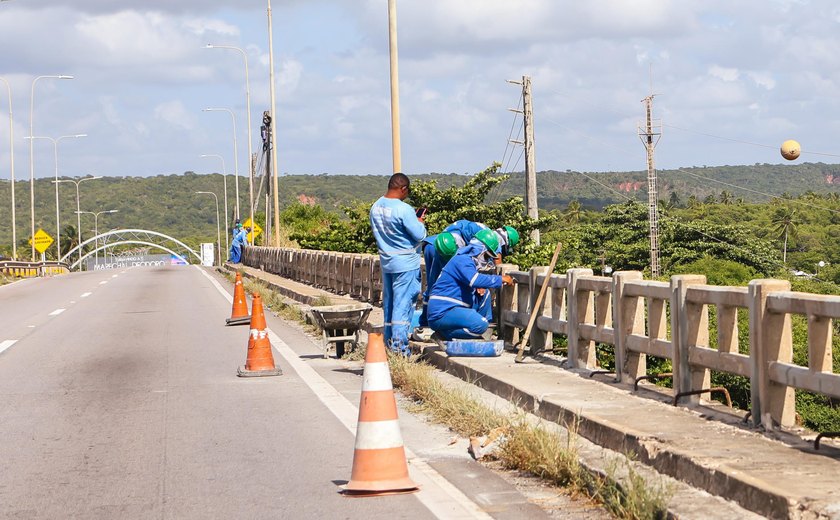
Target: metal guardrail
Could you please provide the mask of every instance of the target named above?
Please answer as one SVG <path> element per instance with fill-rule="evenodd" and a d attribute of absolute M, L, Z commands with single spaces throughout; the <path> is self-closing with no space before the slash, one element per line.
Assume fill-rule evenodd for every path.
<path fill-rule="evenodd" d="M 19 278 L 28 278 L 59 275 L 69 273 L 69 265 L 65 263 L 56 261 L 32 262 L 6 260 L 0 262 L 0 274 L 7 276 Z"/>

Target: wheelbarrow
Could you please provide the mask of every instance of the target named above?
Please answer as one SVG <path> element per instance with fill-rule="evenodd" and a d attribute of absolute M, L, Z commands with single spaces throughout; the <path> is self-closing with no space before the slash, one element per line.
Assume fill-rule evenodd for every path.
<path fill-rule="evenodd" d="M 345 355 L 345 343 L 351 343 L 353 351 L 357 348 L 359 339 L 359 331 L 367 319 L 373 307 L 369 304 L 357 303 L 339 305 L 311 307 L 311 312 L 322 333 L 322 338 L 325 358 L 329 357 L 330 345 L 334 344 L 337 359 Z"/>

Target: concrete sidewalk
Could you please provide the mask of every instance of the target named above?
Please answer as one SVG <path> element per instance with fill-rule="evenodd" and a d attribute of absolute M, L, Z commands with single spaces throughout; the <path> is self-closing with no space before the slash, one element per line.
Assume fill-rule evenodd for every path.
<path fill-rule="evenodd" d="M 765 434 L 748 428 L 737 416 L 720 412 L 720 406 L 710 403 L 705 406 L 675 407 L 651 385 L 643 385 L 637 392 L 630 386 L 605 381 L 606 376 L 589 377 L 589 371 L 576 371 L 563 368 L 562 358 L 547 356 L 522 364 L 514 364 L 514 354 L 507 352 L 496 358 L 450 358 L 429 344 L 418 344 L 430 362 L 443 371 L 475 384 L 547 420 L 568 424 L 578 421 L 580 436 L 600 446 L 622 453 L 634 453 L 638 460 L 665 474 L 712 494 L 734 501 L 746 509 L 771 518 L 840 518 L 840 449 L 831 441 L 824 441 L 819 451 L 813 450 L 813 443 L 789 434 Z M 262 278 L 286 296 L 305 303 L 329 293 L 245 266 L 245 275 Z M 376 308 L 369 321 L 381 324 L 381 309 Z M 335 304 L 354 301 L 330 295 Z"/>

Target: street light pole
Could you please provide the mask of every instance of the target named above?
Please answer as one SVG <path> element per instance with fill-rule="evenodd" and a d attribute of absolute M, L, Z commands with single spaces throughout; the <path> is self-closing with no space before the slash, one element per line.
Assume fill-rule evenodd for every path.
<path fill-rule="evenodd" d="M 79 264 L 79 270 L 81 271 L 82 267 L 81 263 L 82 257 L 82 251 L 81 246 L 82 242 L 82 238 L 80 220 L 80 199 L 79 184 L 84 181 L 90 180 L 101 179 L 101 176 L 93 176 L 76 180 L 72 179 L 66 179 L 54 181 L 57 184 L 64 182 L 69 182 L 75 184 L 76 190 L 76 196 L 77 208 L 76 212 L 77 216 L 77 233 Z M 58 260 L 61 260 L 60 256 Z"/>
<path fill-rule="evenodd" d="M 390 70 L 391 104 L 392 144 L 392 151 L 393 167 L 394 173 L 402 172 L 401 159 L 399 96 L 398 52 L 397 39 L 397 23 L 396 0 L 388 0 L 389 40 Z"/>
<path fill-rule="evenodd" d="M 34 240 L 35 230 L 35 215 L 34 192 L 35 191 L 34 174 L 33 140 L 30 140 L 30 203 L 31 225 L 31 236 L 34 238 L 31 242 L 31 249 L 32 261 L 36 260 Z M 73 79 L 73 76 L 67 75 L 44 75 L 33 78 L 31 89 L 30 118 L 30 136 L 34 135 L 34 100 L 35 86 L 37 81 L 42 78 L 63 79 Z"/>
<path fill-rule="evenodd" d="M 226 251 L 229 251 L 229 240 L 230 230 L 228 218 L 228 202 L 227 189 L 225 168 L 225 164 L 224 160 L 222 156 L 217 154 L 202 154 L 201 157 L 214 157 L 219 159 L 222 163 L 222 167 L 224 186 L 224 210 L 225 214 L 226 242 Z M 219 242 L 219 248 L 221 245 Z"/>
<path fill-rule="evenodd" d="M 105 210 L 97 212 L 83 211 L 77 211 L 77 213 L 82 213 L 94 215 L 95 223 L 94 231 L 95 235 L 95 266 L 98 266 L 98 241 L 99 243 L 98 234 L 98 217 L 100 214 L 111 213 L 115 213 L 120 210 L 113 209 L 111 210 Z"/>
<path fill-rule="evenodd" d="M 248 59 L 247 54 L 244 50 L 238 47 L 230 46 L 221 46 L 208 44 L 206 48 L 232 49 L 240 52 L 243 57 L 245 66 L 246 98 L 247 124 L 248 142 L 249 186 L 249 217 L 252 223 L 254 223 L 254 199 L 253 189 L 255 172 L 253 171 L 252 158 L 253 154 L 252 147 L 252 133 L 249 71 Z"/>
<path fill-rule="evenodd" d="M 34 140 L 35 139 L 45 139 L 51 141 L 54 146 L 55 172 L 55 180 L 58 181 L 59 176 L 58 157 L 58 142 L 63 139 L 72 138 L 78 138 L 87 137 L 87 134 L 76 134 L 72 135 L 66 135 L 55 138 L 44 136 L 27 136 L 26 139 Z M 56 220 L 56 250 L 57 254 L 56 259 L 59 260 L 61 255 L 60 239 L 61 235 L 60 220 L 59 195 L 59 187 L 57 182 L 54 182 L 55 186 Z"/>
<path fill-rule="evenodd" d="M 229 113 L 232 119 L 233 127 L 233 147 L 235 172 L 234 173 L 236 181 L 235 183 L 236 205 L 235 204 L 236 212 L 235 218 L 238 220 L 241 219 L 240 208 L 239 181 L 238 160 L 238 156 L 236 124 L 236 118 L 234 112 L 228 108 L 205 108 L 202 110 L 207 112 L 218 111 L 224 111 Z"/>
<path fill-rule="evenodd" d="M 273 240 L 275 247 L 279 246 L 280 239 L 279 230 L 279 198 L 278 179 L 279 173 L 278 168 L 277 137 L 277 124 L 276 95 L 274 67 L 273 38 L 273 25 L 271 4 L 271 0 L 267 0 L 268 35 L 269 39 L 269 65 L 270 87 L 271 115 L 271 149 L 273 177 L 273 200 L 274 204 L 273 213 Z M 266 214 L 266 222 L 270 216 Z"/>
<path fill-rule="evenodd" d="M 218 199 L 217 195 L 213 192 L 205 191 L 196 191 L 195 194 L 206 194 L 214 196 L 216 206 L 217 228 L 217 239 L 218 249 L 217 251 L 218 265 L 221 265 L 221 249 L 220 234 L 219 211 L 219 206 Z"/>
<path fill-rule="evenodd" d="M 14 150 L 14 130 L 12 106 L 12 101 L 11 88 L 9 82 L 4 78 L 0 76 L 0 80 L 5 84 L 8 93 L 9 109 L 9 124 L 10 146 L 10 168 L 11 210 L 12 220 L 11 224 L 12 234 L 12 259 L 16 261 L 17 257 L 16 246 L 17 248 L 16 227 L 16 213 L 15 190 Z"/>

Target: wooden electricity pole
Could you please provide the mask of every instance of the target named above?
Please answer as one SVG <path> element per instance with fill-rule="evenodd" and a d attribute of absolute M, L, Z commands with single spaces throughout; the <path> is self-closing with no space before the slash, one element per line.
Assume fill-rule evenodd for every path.
<path fill-rule="evenodd" d="M 524 113 L 525 159 L 526 199 L 527 215 L 533 219 L 538 219 L 538 208 L 534 140 L 533 117 L 531 87 L 531 78 L 523 75 L 522 82 Z M 540 244 L 540 233 L 539 229 L 535 229 L 531 231 L 531 239 L 538 245 Z"/>
<path fill-rule="evenodd" d="M 653 121 L 652 112 L 654 93 L 641 100 L 645 104 L 646 114 L 644 129 L 639 127 L 638 134 L 646 150 L 647 161 L 649 234 L 650 242 L 650 262 L 651 276 L 655 278 L 661 275 L 659 260 L 658 227 L 658 201 L 657 182 L 654 157 L 655 153 L 655 148 L 661 137 L 661 121 Z"/>
<path fill-rule="evenodd" d="M 509 111 L 523 114 L 524 128 L 524 142 L 511 139 L 511 143 L 524 145 L 525 159 L 525 194 L 526 210 L 528 217 L 534 219 L 538 219 L 538 210 L 535 156 L 532 101 L 531 88 L 531 77 L 523 76 L 521 82 L 508 79 L 508 83 L 522 85 L 523 112 L 513 108 Z M 530 235 L 532 240 L 538 245 L 540 244 L 540 233 L 538 229 L 533 229 Z"/>

